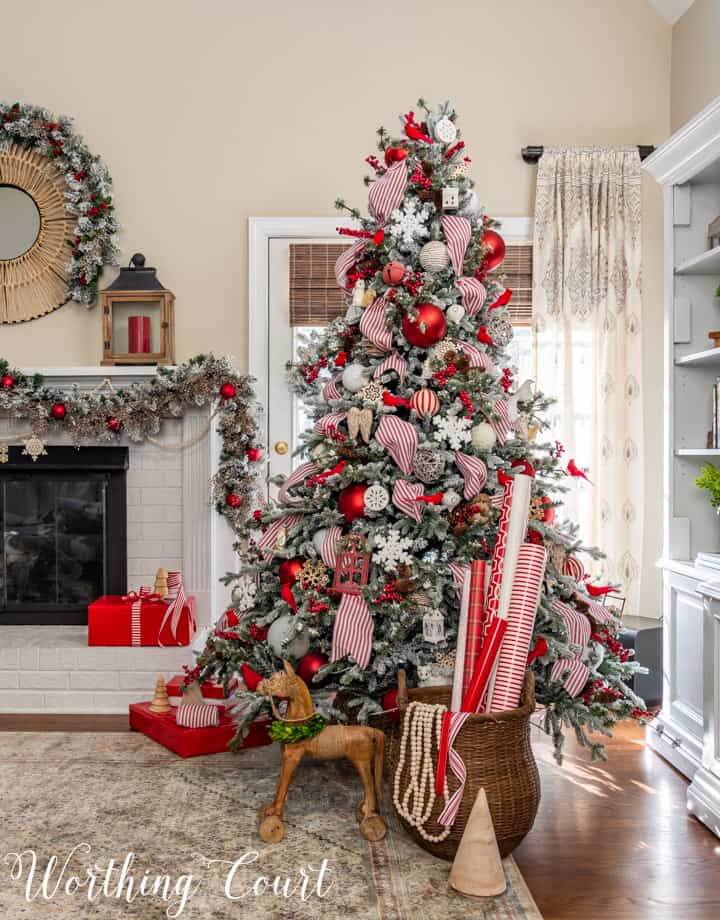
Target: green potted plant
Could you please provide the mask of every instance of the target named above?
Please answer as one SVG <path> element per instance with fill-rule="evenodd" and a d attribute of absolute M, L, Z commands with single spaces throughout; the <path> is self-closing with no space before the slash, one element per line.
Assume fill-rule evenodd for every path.
<path fill-rule="evenodd" d="M 720 514 L 720 470 L 709 463 L 702 467 L 700 476 L 695 481 L 695 485 L 699 488 L 709 490 L 711 507 L 715 508 L 717 513 Z"/>

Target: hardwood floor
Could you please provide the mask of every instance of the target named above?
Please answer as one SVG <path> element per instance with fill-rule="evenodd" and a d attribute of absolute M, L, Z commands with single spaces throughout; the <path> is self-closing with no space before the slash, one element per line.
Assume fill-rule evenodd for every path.
<path fill-rule="evenodd" d="M 720 841 L 685 811 L 686 780 L 644 744 L 643 730 L 628 722 L 607 745 L 610 762 L 591 764 L 584 750 L 569 740 L 564 766 L 556 767 L 548 741 L 538 732 L 534 741 L 542 779 L 542 799 L 534 830 L 514 855 L 545 920 L 717 920 L 720 916 Z M 0 715 L 0 731 L 127 731 L 128 724 L 125 716 L 44 716 Z"/>

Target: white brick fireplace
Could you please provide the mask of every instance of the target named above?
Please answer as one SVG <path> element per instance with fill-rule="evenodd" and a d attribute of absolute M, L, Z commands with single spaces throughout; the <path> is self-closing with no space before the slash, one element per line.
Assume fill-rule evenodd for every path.
<path fill-rule="evenodd" d="M 128 589 L 153 583 L 157 567 L 181 569 L 186 591 L 196 597 L 199 628 L 212 624 L 226 607 L 230 595 L 218 579 L 234 567 L 231 529 L 212 507 L 209 483 L 219 455 L 219 439 L 214 428 L 194 445 L 181 450 L 165 449 L 171 445 L 194 440 L 207 426 L 211 408 L 203 407 L 189 412 L 181 419 L 166 419 L 157 438 L 165 447 L 145 442 L 136 445 L 123 438 L 119 443 L 129 446 L 129 467 L 127 475 L 127 557 Z M 128 703 L 149 698 L 158 674 L 169 676 L 193 661 L 190 649 L 134 648 L 87 648 L 87 628 L 79 626 L 2 625 L 0 620 L 0 712 L 126 712 Z M 49 385 L 65 388 L 93 389 L 108 378 L 117 388 L 150 378 L 154 371 L 147 368 L 83 368 L 38 369 Z M 26 422 L 0 418 L 0 435 L 27 432 Z M 70 443 L 66 436 L 48 436 L 46 448 Z"/>

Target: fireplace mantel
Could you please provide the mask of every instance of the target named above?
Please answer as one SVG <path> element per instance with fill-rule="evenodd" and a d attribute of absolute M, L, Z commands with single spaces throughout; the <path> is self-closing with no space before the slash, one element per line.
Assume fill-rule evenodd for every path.
<path fill-rule="evenodd" d="M 52 367 L 48 368 L 30 367 L 21 368 L 22 373 L 28 376 L 39 374 L 54 386 L 69 390 L 75 385 L 82 391 L 92 390 L 108 378 L 114 385 L 127 387 L 133 383 L 144 382 L 151 380 L 158 374 L 155 366 L 79 366 L 77 367 Z"/>

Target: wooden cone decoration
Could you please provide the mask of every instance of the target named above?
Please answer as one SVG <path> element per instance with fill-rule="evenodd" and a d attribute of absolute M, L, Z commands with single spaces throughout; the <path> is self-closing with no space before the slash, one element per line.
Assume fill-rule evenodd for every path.
<path fill-rule="evenodd" d="M 160 597 L 166 597 L 168 594 L 168 570 L 162 567 L 157 569 L 154 585 L 154 593 L 160 595 Z"/>
<path fill-rule="evenodd" d="M 157 680 L 153 699 L 150 707 L 150 711 L 160 714 L 170 713 L 172 707 L 170 703 L 164 678 L 161 675 Z"/>
<path fill-rule="evenodd" d="M 502 894 L 506 889 L 506 881 L 485 791 L 482 787 L 478 793 L 468 820 L 451 868 L 449 878 L 449 885 L 460 893 L 471 897 L 490 897 Z"/>

